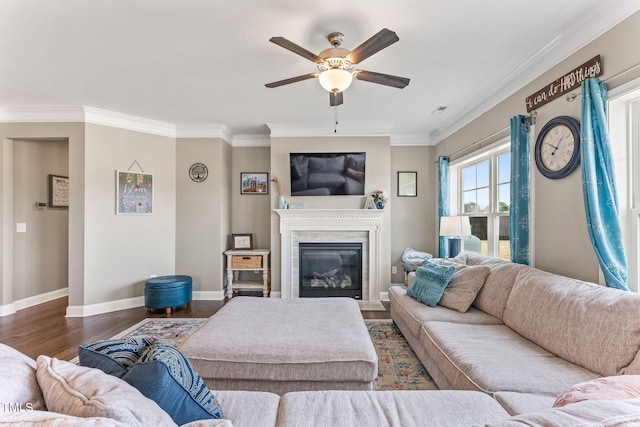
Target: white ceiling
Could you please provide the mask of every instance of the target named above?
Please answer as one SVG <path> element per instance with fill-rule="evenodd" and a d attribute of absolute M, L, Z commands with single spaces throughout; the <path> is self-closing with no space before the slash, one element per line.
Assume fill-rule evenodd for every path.
<path fill-rule="evenodd" d="M 397 138 L 433 144 L 452 133 L 639 9 L 640 0 L 534 0 L 352 0 L 348 2 L 333 0 L 171 0 L 0 0 L 0 107 L 88 106 L 179 125 L 204 124 L 225 124 L 234 136 L 269 134 L 268 124 L 304 124 L 308 126 L 333 126 L 335 110 L 329 106 L 329 96 L 314 79 L 270 90 L 263 84 L 316 71 L 313 63 L 268 41 L 271 36 L 282 36 L 317 54 L 329 46 L 326 35 L 337 30 L 346 36 L 342 47 L 351 50 L 384 27 L 396 32 L 401 40 L 360 63 L 357 68 L 411 78 L 409 86 L 402 90 L 357 80 L 344 93 L 344 105 L 338 108 L 339 132 L 345 129 L 385 128 Z M 431 115 L 438 106 L 448 106 L 443 114 Z"/>

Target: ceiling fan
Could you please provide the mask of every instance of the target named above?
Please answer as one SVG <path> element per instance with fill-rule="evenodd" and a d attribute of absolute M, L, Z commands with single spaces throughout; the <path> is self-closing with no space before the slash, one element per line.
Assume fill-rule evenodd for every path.
<path fill-rule="evenodd" d="M 324 50 L 317 55 L 282 37 L 272 37 L 269 41 L 295 53 L 317 64 L 318 72 L 298 76 L 266 84 L 269 89 L 314 78 L 318 78 L 322 87 L 330 93 L 330 106 L 337 106 L 343 103 L 343 91 L 347 89 L 351 83 L 353 78 L 364 81 L 400 88 L 406 87 L 411 79 L 390 75 L 357 69 L 354 66 L 383 49 L 400 40 L 396 33 L 384 28 L 350 52 L 340 47 L 345 36 L 339 32 L 330 33 L 327 38 L 333 47 Z"/>

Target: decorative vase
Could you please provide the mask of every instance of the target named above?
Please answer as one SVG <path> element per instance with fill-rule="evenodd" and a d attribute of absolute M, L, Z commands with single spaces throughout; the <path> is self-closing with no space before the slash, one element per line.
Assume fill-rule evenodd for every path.
<path fill-rule="evenodd" d="M 385 207 L 385 202 L 382 201 L 378 201 L 376 204 L 377 208 L 380 209 L 384 209 Z"/>
<path fill-rule="evenodd" d="M 285 209 L 285 200 L 284 196 L 279 196 L 278 199 L 278 209 Z"/>

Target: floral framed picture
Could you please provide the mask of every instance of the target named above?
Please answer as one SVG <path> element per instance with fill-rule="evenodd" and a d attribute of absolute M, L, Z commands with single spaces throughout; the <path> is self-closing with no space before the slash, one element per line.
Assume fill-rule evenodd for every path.
<path fill-rule="evenodd" d="M 241 194 L 257 194 L 264 195 L 268 194 L 269 186 L 268 173 L 264 172 L 241 172 Z"/>
<path fill-rule="evenodd" d="M 116 214 L 127 214 L 148 215 L 153 214 L 153 206 L 154 202 L 153 189 L 153 174 L 140 172 L 122 171 L 118 170 L 116 173 Z"/>

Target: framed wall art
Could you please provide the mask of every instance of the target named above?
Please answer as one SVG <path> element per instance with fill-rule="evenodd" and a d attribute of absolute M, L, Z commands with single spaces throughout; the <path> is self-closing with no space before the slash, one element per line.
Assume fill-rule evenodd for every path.
<path fill-rule="evenodd" d="M 54 208 L 64 208 L 69 206 L 69 177 L 54 175 L 50 174 L 48 177 L 48 206 Z"/>
<path fill-rule="evenodd" d="M 398 197 L 417 197 L 417 172 L 413 171 L 399 171 L 397 176 L 398 182 Z"/>
<path fill-rule="evenodd" d="M 232 234 L 232 249 L 253 249 L 253 237 L 251 233 L 245 233 L 241 234 Z"/>
<path fill-rule="evenodd" d="M 260 194 L 264 195 L 268 194 L 268 173 L 264 172 L 241 172 L 241 194 Z"/>
<path fill-rule="evenodd" d="M 153 174 L 149 173 L 125 171 L 118 170 L 116 173 L 116 214 L 153 214 Z"/>

